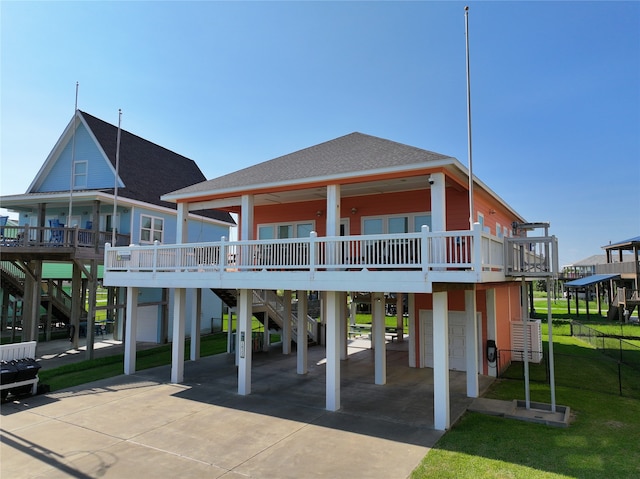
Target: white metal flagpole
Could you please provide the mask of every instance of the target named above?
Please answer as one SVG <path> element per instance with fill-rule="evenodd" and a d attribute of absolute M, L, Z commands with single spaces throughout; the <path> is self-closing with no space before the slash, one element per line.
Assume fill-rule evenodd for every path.
<path fill-rule="evenodd" d="M 78 109 L 78 96 L 79 82 L 76 82 L 75 103 L 73 119 L 72 146 L 70 177 L 69 200 L 68 214 L 67 219 L 66 226 L 69 227 L 71 226 L 70 222 L 71 220 L 73 199 L 74 179 L 75 154 L 76 134 L 76 121 Z"/>
<path fill-rule="evenodd" d="M 118 192 L 119 170 L 120 141 L 121 139 L 121 122 L 122 112 L 119 108 L 119 114 L 117 135 L 116 156 L 115 175 L 114 194 L 113 207 L 112 222 L 111 226 L 112 230 L 112 246 L 116 246 L 116 232 L 117 198 Z"/>
<path fill-rule="evenodd" d="M 472 156 L 471 111 L 470 75 L 469 44 L 469 40 L 468 17 L 469 7 L 465 5 L 465 27 L 466 49 L 466 74 L 467 96 L 467 107 L 468 141 L 468 159 L 469 181 L 469 219 L 470 229 L 473 229 L 474 217 L 473 185 L 474 183 L 473 177 Z"/>

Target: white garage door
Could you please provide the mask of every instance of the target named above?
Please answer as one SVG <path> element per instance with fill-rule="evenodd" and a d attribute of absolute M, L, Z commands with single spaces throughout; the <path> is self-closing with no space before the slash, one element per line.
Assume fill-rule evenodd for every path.
<path fill-rule="evenodd" d="M 449 329 L 448 327 L 449 353 L 449 368 L 453 370 L 466 371 L 466 317 L 464 312 L 454 312 L 450 311 L 448 315 Z M 422 333 L 421 341 L 424 346 L 422 350 L 424 355 L 424 363 L 426 367 L 433 367 L 433 312 L 430 310 L 420 310 L 419 314 L 420 324 L 420 329 Z"/>

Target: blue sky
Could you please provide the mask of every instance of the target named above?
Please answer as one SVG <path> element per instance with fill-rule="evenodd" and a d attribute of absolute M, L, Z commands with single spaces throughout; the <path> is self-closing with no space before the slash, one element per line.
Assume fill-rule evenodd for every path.
<path fill-rule="evenodd" d="M 469 4 L 474 173 L 529 221 L 548 221 L 560 244 L 560 263 L 567 264 L 601 252 L 601 245 L 640 235 L 640 2 L 167 2 L 36 2 L 3 0 L 0 4 L 0 115 L 1 195 L 24 193 L 73 114 L 76 81 L 80 83 L 79 108 L 116 125 L 119 107 L 123 110 L 122 128 L 195 160 L 208 179 L 356 131 L 450 155 L 467 164 L 467 145 L 464 4 Z"/>

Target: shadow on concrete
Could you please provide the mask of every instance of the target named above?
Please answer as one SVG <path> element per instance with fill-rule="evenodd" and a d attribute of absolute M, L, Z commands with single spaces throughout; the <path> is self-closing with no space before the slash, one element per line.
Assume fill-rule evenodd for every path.
<path fill-rule="evenodd" d="M 188 387 L 175 393 L 177 397 L 253 413 L 272 416 L 294 421 L 306 421 L 320 426 L 422 446 L 431 447 L 443 433 L 433 429 L 433 370 L 429 368 L 418 369 L 408 367 L 408 356 L 406 348 L 388 349 L 387 354 L 387 384 L 374 385 L 373 351 L 362 347 L 350 348 L 348 359 L 341 362 L 341 409 L 335 413 L 325 410 L 325 348 L 316 345 L 308 349 L 308 372 L 304 375 L 296 374 L 296 352 L 284 357 L 276 348 L 268 352 L 254 353 L 252 364 L 252 388 L 250 396 L 237 395 L 237 369 L 234 355 L 219 355 L 186 362 L 183 385 Z M 474 399 L 466 397 L 466 372 L 450 371 L 450 399 L 452 425 L 467 409 Z M 136 373 L 160 382 L 167 382 L 171 368 L 164 366 Z M 480 376 L 481 392 L 494 380 Z"/>

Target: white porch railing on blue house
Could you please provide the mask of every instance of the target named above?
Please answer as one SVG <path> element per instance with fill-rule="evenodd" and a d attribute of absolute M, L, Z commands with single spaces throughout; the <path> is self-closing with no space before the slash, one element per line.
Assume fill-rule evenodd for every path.
<path fill-rule="evenodd" d="M 60 247 L 83 248 L 92 248 L 97 245 L 101 249 L 106 242 L 111 240 L 111 232 L 97 231 L 75 227 L 36 227 L 25 225 L 23 226 L 5 226 L 0 228 L 0 246 L 5 247 L 26 247 L 30 248 L 39 247 Z M 126 244 L 130 239 L 130 235 L 117 234 L 117 244 Z"/>
<path fill-rule="evenodd" d="M 265 240 L 226 241 L 169 245 L 158 244 L 141 246 L 115 247 L 108 245 L 105 250 L 105 272 L 201 272 L 212 271 L 228 273 L 255 271 L 310 271 L 419 270 L 425 273 L 432 271 L 482 271 L 505 272 L 504 240 L 483 231 L 478 223 L 473 230 L 430 232 L 426 226 L 418 233 L 349 236 L 331 237 L 318 237 L 314 231 L 309 238 Z"/>

